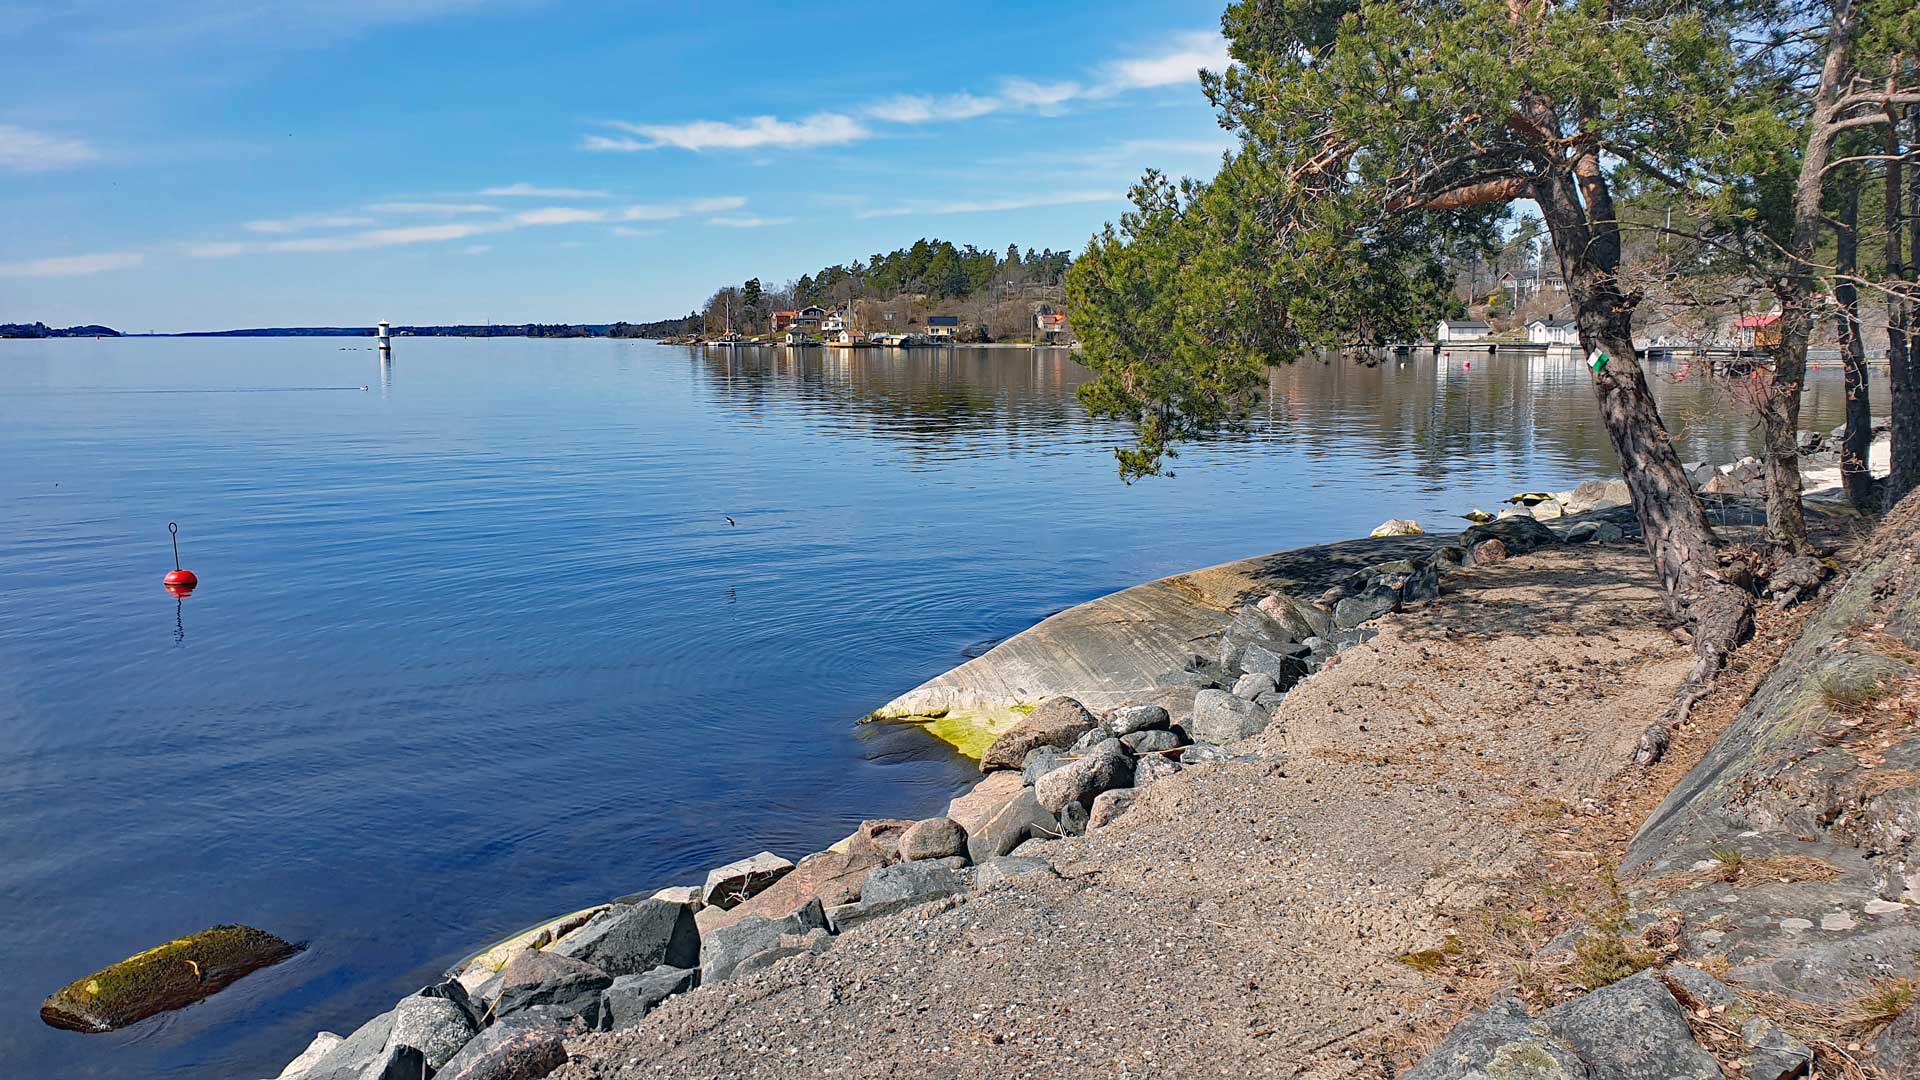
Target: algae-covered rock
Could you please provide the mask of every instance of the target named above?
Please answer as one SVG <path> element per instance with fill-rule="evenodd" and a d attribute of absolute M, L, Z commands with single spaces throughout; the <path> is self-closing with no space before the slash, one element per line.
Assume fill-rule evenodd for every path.
<path fill-rule="evenodd" d="M 218 992 L 245 975 L 293 956 L 301 948 L 262 930 L 238 925 L 220 925 L 146 951 L 77 980 L 46 998 L 40 1011 L 43 1021 L 54 1027 L 90 1033 L 112 1031 L 157 1014 L 189 1005 Z"/>

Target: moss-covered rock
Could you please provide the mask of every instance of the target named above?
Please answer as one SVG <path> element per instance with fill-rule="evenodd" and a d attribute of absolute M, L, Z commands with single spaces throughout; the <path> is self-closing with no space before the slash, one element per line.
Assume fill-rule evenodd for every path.
<path fill-rule="evenodd" d="M 238 925 L 220 925 L 146 951 L 77 980 L 46 998 L 41 1009 L 42 1020 L 55 1027 L 90 1033 L 116 1030 L 157 1014 L 189 1005 L 219 991 L 247 974 L 279 962 L 297 953 L 302 948 L 262 930 Z"/>

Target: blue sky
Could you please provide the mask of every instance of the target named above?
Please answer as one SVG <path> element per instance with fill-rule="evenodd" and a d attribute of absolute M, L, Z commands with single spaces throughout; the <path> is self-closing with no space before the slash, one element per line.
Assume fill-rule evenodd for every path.
<path fill-rule="evenodd" d="M 684 313 L 718 285 L 756 275 L 773 282 L 932 236 L 984 246 L 1080 248 L 1092 231 L 1121 212 L 1126 185 L 1148 166 L 1208 176 L 1225 144 L 1193 74 L 1224 62 L 1218 3 L 1003 4 L 617 4 L 531 0 L 231 0 L 192 4 L 130 0 L 0 3 L 0 222 L 0 321 L 101 322 L 140 332 L 264 325 L 639 320 Z"/>

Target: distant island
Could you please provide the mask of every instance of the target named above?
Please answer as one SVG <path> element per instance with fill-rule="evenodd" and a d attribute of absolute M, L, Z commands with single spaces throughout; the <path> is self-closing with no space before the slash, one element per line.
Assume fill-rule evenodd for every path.
<path fill-rule="evenodd" d="M 120 332 L 106 326 L 94 325 L 73 326 L 64 328 L 54 328 L 40 322 L 28 323 L 0 323 L 0 339 L 27 339 L 89 337 L 118 337 L 123 336 Z"/>
<path fill-rule="evenodd" d="M 679 317 L 638 323 L 576 324 L 508 323 L 392 326 L 393 335 L 414 337 L 610 338 L 659 339 L 730 331 L 765 335 L 782 328 L 780 317 L 814 305 L 845 312 L 849 320 L 869 329 L 915 330 L 925 328 L 933 315 L 953 328 L 953 340 L 985 342 L 1029 337 L 1036 315 L 1064 310 L 1063 279 L 1072 261 L 1071 252 L 1008 246 L 1003 254 L 937 239 L 919 239 L 912 245 L 844 265 L 833 265 L 781 285 L 762 286 L 759 277 L 715 291 L 701 309 Z M 157 334 L 127 334 L 99 324 L 55 329 L 38 322 L 0 324 L 0 338 L 113 337 L 372 337 L 372 325 L 343 327 L 264 327 Z"/>

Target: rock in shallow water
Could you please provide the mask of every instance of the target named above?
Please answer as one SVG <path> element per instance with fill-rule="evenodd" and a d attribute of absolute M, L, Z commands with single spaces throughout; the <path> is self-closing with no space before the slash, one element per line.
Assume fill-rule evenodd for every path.
<path fill-rule="evenodd" d="M 263 930 L 237 925 L 220 925 L 136 955 L 67 985 L 45 999 L 39 1012 L 43 1021 L 54 1027 L 92 1033 L 115 1030 L 164 1011 L 175 1010 L 215 994 L 247 974 L 279 962 L 297 953 L 301 948 Z"/>
<path fill-rule="evenodd" d="M 600 914 L 550 947 L 552 953 L 573 958 L 595 966 L 610 976 L 637 974 L 659 966 L 691 967 L 698 963 L 699 935 L 691 906 L 651 898 L 635 905 L 618 905 Z"/>

